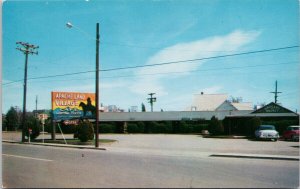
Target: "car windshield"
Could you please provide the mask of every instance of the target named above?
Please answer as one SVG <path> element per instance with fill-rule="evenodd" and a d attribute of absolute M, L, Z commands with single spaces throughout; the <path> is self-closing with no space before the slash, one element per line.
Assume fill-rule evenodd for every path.
<path fill-rule="evenodd" d="M 261 125 L 259 129 L 260 130 L 275 130 L 275 127 L 271 125 Z"/>
<path fill-rule="evenodd" d="M 300 127 L 291 127 L 292 130 L 299 130 Z"/>

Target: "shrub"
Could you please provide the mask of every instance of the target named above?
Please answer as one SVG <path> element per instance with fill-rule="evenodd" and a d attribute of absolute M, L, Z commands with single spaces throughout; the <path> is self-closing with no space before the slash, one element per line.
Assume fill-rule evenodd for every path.
<path fill-rule="evenodd" d="M 29 127 L 32 131 L 30 135 L 30 139 L 33 140 L 37 138 L 39 136 L 40 132 L 40 123 L 36 117 L 32 115 L 28 115 L 27 117 L 26 115 L 25 126 L 25 136 L 29 137 Z"/>
<path fill-rule="evenodd" d="M 117 133 L 124 133 L 124 123 L 122 122 L 111 122 L 115 125 L 115 129 L 114 132 Z"/>
<path fill-rule="evenodd" d="M 133 123 L 128 123 L 127 126 L 127 132 L 130 133 L 139 133 L 140 132 L 138 127 L 137 124 Z"/>
<path fill-rule="evenodd" d="M 94 138 L 94 131 L 93 124 L 91 123 L 87 120 L 85 121 L 83 121 L 79 123 L 77 133 L 78 131 L 78 139 L 82 142 L 86 142 L 90 140 L 93 140 Z"/>
<path fill-rule="evenodd" d="M 180 133 L 180 122 L 179 121 L 175 121 L 174 123 L 173 121 L 172 128 L 173 133 Z"/>
<path fill-rule="evenodd" d="M 165 122 L 161 123 L 155 122 L 150 122 L 149 127 L 151 133 L 172 133 L 172 126 L 171 122 Z"/>
<path fill-rule="evenodd" d="M 217 120 L 219 119 L 217 118 L 214 116 L 213 116 L 210 121 L 208 127 L 209 134 L 210 132 L 212 135 L 216 135 L 221 134 L 224 132 L 224 128 L 221 121 Z"/>
<path fill-rule="evenodd" d="M 193 126 L 193 132 L 196 133 L 202 133 L 202 130 L 208 130 L 208 124 L 197 124 Z"/>
<path fill-rule="evenodd" d="M 103 123 L 105 124 L 100 124 L 99 127 L 99 132 L 102 133 L 115 133 L 116 127 L 114 124 Z"/>
<path fill-rule="evenodd" d="M 49 118 L 45 120 L 44 131 L 50 133 L 52 132 L 52 123 L 51 118 Z"/>
<path fill-rule="evenodd" d="M 163 133 L 173 133 L 173 131 L 172 122 L 170 121 L 163 121 L 165 122 L 161 122 L 160 124 L 163 128 L 164 126 L 164 129 L 162 129 Z"/>
<path fill-rule="evenodd" d="M 188 133 L 191 129 L 189 125 L 189 124 L 186 123 L 186 121 L 180 121 L 179 126 L 179 132 L 182 133 Z"/>

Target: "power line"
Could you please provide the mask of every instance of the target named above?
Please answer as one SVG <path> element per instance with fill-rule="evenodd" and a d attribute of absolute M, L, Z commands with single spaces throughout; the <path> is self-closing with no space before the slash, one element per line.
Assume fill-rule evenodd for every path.
<path fill-rule="evenodd" d="M 241 66 L 230 67 L 218 68 L 205 69 L 197 70 L 186 71 L 178 72 L 165 72 L 157 73 L 141 74 L 131 75 L 115 76 L 101 77 L 104 78 L 111 78 L 126 77 L 139 76 L 152 75 L 156 75 L 173 74 L 179 74 L 183 73 L 198 72 L 212 71 L 221 70 L 228 70 L 240 68 L 245 68 L 260 67 L 276 65 L 290 64 L 294 64 L 299 62 L 297 61 L 291 61 L 293 62 L 281 63 L 276 63 L 260 65 L 257 65 Z"/>
<path fill-rule="evenodd" d="M 125 67 L 114 68 L 102 70 L 99 71 L 111 71 L 127 69 L 132 69 L 146 67 L 151 67 L 165 65 L 181 63 L 185 62 L 189 62 L 205 60 L 221 58 L 237 56 L 251 54 L 267 52 L 282 50 L 286 49 L 297 48 L 300 46 L 296 45 L 295 46 L 291 46 L 278 48 L 268 49 L 255 51 L 251 51 L 242 53 L 238 53 L 225 55 L 220 55 L 216 56 L 208 57 L 193 59 L 186 60 L 174 61 L 159 63 L 148 65 L 133 66 Z"/>
<path fill-rule="evenodd" d="M 84 71 L 80 72 L 76 72 L 72 73 L 60 74 L 54 75 L 44 76 L 36 77 L 28 78 L 28 80 L 44 79 L 46 78 L 59 77 L 63 76 L 76 75 L 80 74 L 89 73 L 96 72 L 94 71 Z M 22 81 L 23 80 L 17 80 L 15 81 L 14 81 L 3 84 L 1 85 L 6 85 Z"/>
<path fill-rule="evenodd" d="M 183 60 L 177 61 L 165 62 L 148 65 L 142 65 L 123 67 L 106 69 L 98 70 L 104 72 L 112 71 L 129 69 L 133 69 L 147 67 L 152 67 L 165 65 L 182 63 L 187 62 L 191 62 L 205 60 L 221 58 L 237 56 L 259 53 L 276 51 L 281 50 L 296 48 L 300 47 L 297 45 L 293 46 L 290 46 L 278 48 L 268 49 L 263 50 L 251 51 L 241 53 L 237 53 L 233 54 L 223 55 L 208 57 L 193 59 Z M 72 72 L 74 73 L 59 74 L 46 76 L 42 76 L 38 77 L 28 78 L 28 80 L 42 79 L 46 78 L 57 77 L 82 74 L 95 72 L 95 70 L 88 70 L 90 71 Z M 18 82 L 23 80 L 18 80 L 7 83 L 1 85 L 6 85 Z"/>
<path fill-rule="evenodd" d="M 145 76 L 160 75 L 173 74 L 190 73 L 203 72 L 210 71 L 227 70 L 247 68 L 263 67 L 268 66 L 279 65 L 294 64 L 299 62 L 297 61 L 293 61 L 289 62 L 281 63 L 276 63 L 260 65 L 239 66 L 232 67 L 216 68 L 195 70 L 178 72 L 166 72 L 147 74 L 143 74 L 127 75 L 109 76 L 105 77 L 101 77 L 102 79 L 113 78 L 117 78 L 136 77 Z M 86 80 L 90 80 L 95 79 L 90 77 L 91 78 L 80 78 L 72 79 L 54 80 L 47 80 L 40 81 L 38 82 L 43 82 L 62 81 L 67 81 Z M 17 82 L 11 82 L 9 83 L 3 84 L 3 86 L 7 86 L 10 84 L 15 83 Z M 266 73 L 264 72 L 254 72 L 257 73 Z"/>
<path fill-rule="evenodd" d="M 297 61 L 290 61 L 292 62 L 280 63 L 276 63 L 260 65 L 241 66 L 230 67 L 220 68 L 203 69 L 199 70 L 195 70 L 178 72 L 167 72 L 143 74 L 129 75 L 112 76 L 102 77 L 103 79 L 108 78 L 123 78 L 130 77 L 149 76 L 156 75 L 175 74 L 187 73 L 196 72 L 217 71 L 218 70 L 227 70 L 243 68 L 262 67 L 266 66 L 279 65 L 294 64 L 299 62 Z M 33 80 L 49 78 L 56 77 L 54 76 L 46 76 L 44 77 L 40 77 L 30 78 L 27 80 Z M 82 78 L 78 79 L 73 79 L 57 80 L 54 81 L 62 81 L 81 80 L 85 80 L 94 79 L 92 78 L 87 78 L 83 79 Z M 9 82 L 1 85 L 5 86 L 22 81 L 23 80 L 16 80 L 18 81 L 16 81 Z M 86 71 L 84 72 L 78 72 L 69 74 L 67 75 L 76 75 L 79 73 L 86 73 L 95 72 L 93 71 Z M 60 74 L 62 75 L 57 75 L 60 76 L 66 76 L 67 74 Z M 51 81 L 52 80 L 47 80 L 43 82 Z"/>

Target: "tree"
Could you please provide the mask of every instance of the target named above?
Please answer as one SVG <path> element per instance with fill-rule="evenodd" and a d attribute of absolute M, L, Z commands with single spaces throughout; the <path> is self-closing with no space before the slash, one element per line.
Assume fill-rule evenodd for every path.
<path fill-rule="evenodd" d="M 2 131 L 6 130 L 7 132 L 7 124 L 6 121 L 7 123 L 5 115 L 3 113 L 2 115 Z"/>
<path fill-rule="evenodd" d="M 143 104 L 142 102 L 141 107 L 142 112 L 146 112 L 146 109 L 144 103 Z"/>
<path fill-rule="evenodd" d="M 19 119 L 17 111 L 16 112 L 15 108 L 11 107 L 8 111 L 6 115 L 6 124 L 7 130 L 11 131 L 15 131 L 18 127 L 19 123 Z"/>

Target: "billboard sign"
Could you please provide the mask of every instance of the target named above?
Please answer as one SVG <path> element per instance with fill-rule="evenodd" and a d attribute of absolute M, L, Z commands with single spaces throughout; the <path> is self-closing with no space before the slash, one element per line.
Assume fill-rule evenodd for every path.
<path fill-rule="evenodd" d="M 52 103 L 53 119 L 54 120 L 67 120 L 79 118 L 93 118 L 95 119 L 96 112 L 95 101 L 95 93 L 89 93 L 69 92 L 51 92 Z"/>

